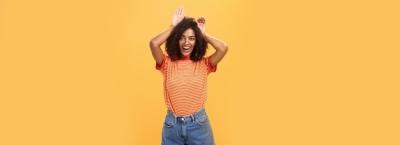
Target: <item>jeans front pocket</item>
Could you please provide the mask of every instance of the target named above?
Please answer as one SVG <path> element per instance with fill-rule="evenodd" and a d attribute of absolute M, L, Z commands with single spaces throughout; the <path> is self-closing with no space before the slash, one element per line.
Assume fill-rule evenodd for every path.
<path fill-rule="evenodd" d="M 167 114 L 164 122 L 164 126 L 168 128 L 173 127 L 175 124 L 175 117 L 173 115 L 169 114 Z"/>
<path fill-rule="evenodd" d="M 205 114 L 201 114 L 197 116 L 195 120 L 197 124 L 202 125 L 209 123 L 208 122 L 208 116 Z"/>

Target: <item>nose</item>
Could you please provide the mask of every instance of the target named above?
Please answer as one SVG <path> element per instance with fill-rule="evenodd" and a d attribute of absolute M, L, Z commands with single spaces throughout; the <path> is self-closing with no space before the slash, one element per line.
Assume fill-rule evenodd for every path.
<path fill-rule="evenodd" d="M 185 44 L 189 44 L 189 39 L 187 37 L 185 40 Z"/>

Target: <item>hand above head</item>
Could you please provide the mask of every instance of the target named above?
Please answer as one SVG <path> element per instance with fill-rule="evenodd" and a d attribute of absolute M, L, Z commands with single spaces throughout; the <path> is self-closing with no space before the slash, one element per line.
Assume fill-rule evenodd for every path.
<path fill-rule="evenodd" d="M 172 26 L 176 26 L 178 24 L 183 20 L 185 16 L 184 15 L 184 11 L 183 7 L 178 7 L 180 8 L 177 8 L 174 15 L 173 14 L 172 22 Z"/>
<path fill-rule="evenodd" d="M 202 34 L 205 34 L 205 18 L 203 17 L 201 17 L 197 19 L 197 23 L 200 30 L 201 30 Z"/>

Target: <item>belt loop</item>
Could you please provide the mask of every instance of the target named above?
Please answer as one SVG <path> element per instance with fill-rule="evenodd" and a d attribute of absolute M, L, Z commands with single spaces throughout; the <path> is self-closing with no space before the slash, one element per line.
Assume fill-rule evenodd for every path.
<path fill-rule="evenodd" d="M 174 124 L 177 124 L 177 116 L 174 114 L 173 113 L 174 119 Z"/>
<path fill-rule="evenodd" d="M 191 115 L 192 122 L 196 121 L 195 120 L 194 114 L 196 113 L 194 113 L 192 114 Z"/>

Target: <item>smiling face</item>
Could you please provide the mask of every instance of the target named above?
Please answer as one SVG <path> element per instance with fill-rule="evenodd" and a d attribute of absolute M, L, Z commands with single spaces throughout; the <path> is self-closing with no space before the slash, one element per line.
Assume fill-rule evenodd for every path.
<path fill-rule="evenodd" d="M 195 45 L 196 41 L 195 33 L 193 29 L 190 28 L 186 30 L 182 33 L 181 39 L 180 37 L 179 42 L 180 51 L 183 57 L 190 57 L 190 55 L 192 52 Z"/>
<path fill-rule="evenodd" d="M 165 48 L 168 55 L 171 59 L 173 61 L 181 59 L 188 59 L 188 58 L 193 61 L 199 61 L 203 59 L 206 53 L 206 51 L 208 47 L 208 43 L 202 34 L 202 33 L 197 24 L 194 18 L 184 16 L 186 17 L 177 25 L 174 28 L 169 36 L 166 41 Z"/>

